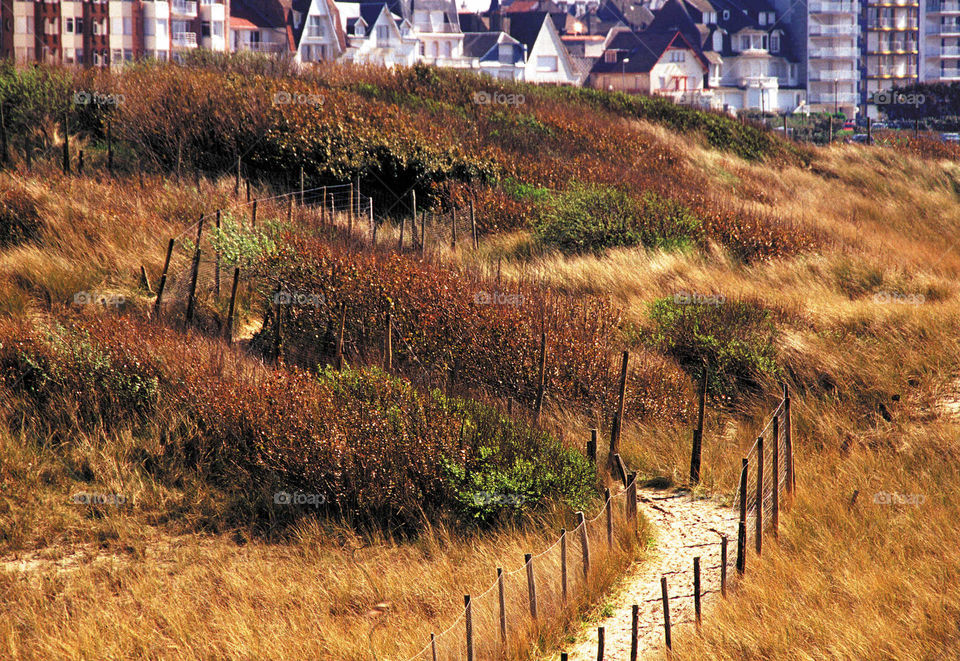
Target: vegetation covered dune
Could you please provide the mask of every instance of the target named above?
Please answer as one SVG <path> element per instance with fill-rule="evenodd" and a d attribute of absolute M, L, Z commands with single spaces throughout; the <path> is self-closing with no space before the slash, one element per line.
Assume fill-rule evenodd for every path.
<path fill-rule="evenodd" d="M 490 585 L 494 567 L 518 567 L 524 554 L 548 545 L 575 509 L 597 510 L 601 485 L 581 452 L 589 426 L 608 434 L 615 408 L 619 351 L 632 352 L 621 453 L 642 476 L 686 483 L 693 380 L 709 365 L 709 407 L 700 493 L 730 496 L 746 450 L 785 380 L 793 391 L 798 493 L 775 543 L 766 545 L 731 599 L 708 612 L 701 635 L 677 635 L 674 658 L 952 658 L 960 648 L 958 566 L 957 339 L 958 155 L 919 140 L 882 148 L 798 146 L 747 124 L 650 100 L 579 90 L 529 88 L 423 68 L 393 72 L 332 67 L 297 76 L 263 60 L 224 59 L 183 67 L 143 65 L 118 74 L 76 74 L 50 69 L 1 72 L 13 162 L 0 177 L 0 361 L 4 424 L 0 432 L 1 651 L 14 658 L 407 658 L 454 617 L 464 594 Z M 229 209 L 201 244 L 244 272 L 233 346 L 223 343 L 226 301 L 204 286 L 192 328 L 182 329 L 183 300 L 173 294 L 160 322 L 149 318 L 167 237 L 178 237 L 170 291 L 179 292 L 189 265 L 197 217 Z M 259 197 L 299 187 L 301 166 L 307 190 L 359 178 L 381 224 L 375 249 L 365 228 L 332 225 L 316 206 L 264 200 L 256 228 L 233 191 L 237 160 Z M 601 569 L 586 602 L 549 627 L 528 632 L 510 653 L 525 658 L 552 654 L 641 547 L 624 543 Z M 428 251 L 396 254 L 400 219 L 409 215 L 411 190 L 427 218 Z M 449 247 L 449 212 L 474 203 L 481 247 Z M 66 108 L 72 149 L 85 149 L 85 174 L 58 172 Z M 547 406 L 535 422 L 541 332 L 548 335 Z M 69 105 L 76 89 L 123 95 L 116 106 Z M 277 507 L 276 492 L 324 493 L 321 506 Z M 386 313 L 397 332 L 391 375 L 381 371 Z M 315 302 L 278 311 L 271 298 L 278 291 L 307 292 Z M 523 95 L 516 107 L 473 103 L 482 91 Z M 479 293 L 510 292 L 522 305 L 489 305 Z M 119 310 L 84 305 L 77 292 L 124 303 Z M 124 502 L 78 503 L 75 494 L 122 494 Z M 116 173 L 105 175 L 108 121 Z M 337 372 L 339 324 L 344 324 L 344 367 Z M 304 102 L 275 103 L 279 91 Z M 34 148 L 29 173 L 22 148 Z"/>

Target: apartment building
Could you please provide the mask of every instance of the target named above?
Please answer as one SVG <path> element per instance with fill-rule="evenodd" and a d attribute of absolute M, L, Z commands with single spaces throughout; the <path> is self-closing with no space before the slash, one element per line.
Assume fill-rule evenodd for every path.
<path fill-rule="evenodd" d="M 921 24 L 922 36 L 920 44 L 920 80 L 924 82 L 960 82 L 960 0 L 926 0 Z"/>
<path fill-rule="evenodd" d="M 854 116 L 861 101 L 861 85 L 860 20 L 862 11 L 859 0 L 810 0 L 807 6 L 805 47 L 806 57 L 807 100 L 810 110 L 816 112 L 842 112 L 849 117 Z"/>
<path fill-rule="evenodd" d="M 893 87 L 917 82 L 919 78 L 919 35 L 920 5 L 919 0 L 863 0 L 861 14 L 860 67 L 861 71 L 860 104 L 869 116 L 876 117 L 881 109 L 873 102 L 877 93 L 889 90 Z"/>
<path fill-rule="evenodd" d="M 13 58 L 19 62 L 40 62 L 98 66 L 116 65 L 146 57 L 161 59 L 179 58 L 184 52 L 200 47 L 222 51 L 226 49 L 227 18 L 229 14 L 229 0 L 62 0 L 8 0 L 0 4 L 0 57 Z"/>

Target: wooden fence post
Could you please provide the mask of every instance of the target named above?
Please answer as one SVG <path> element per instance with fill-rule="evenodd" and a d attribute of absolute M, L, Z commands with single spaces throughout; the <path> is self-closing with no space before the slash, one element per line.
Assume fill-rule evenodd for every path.
<path fill-rule="evenodd" d="M 567 562 L 567 550 L 566 529 L 561 527 L 560 534 L 561 573 L 561 589 L 562 603 L 566 604 L 568 597 L 568 585 Z"/>
<path fill-rule="evenodd" d="M 384 340 L 384 371 L 388 373 L 392 372 L 392 314 L 389 310 L 386 315 L 386 324 Z"/>
<path fill-rule="evenodd" d="M 456 248 L 457 237 L 456 216 L 456 208 L 452 206 L 451 211 L 451 248 L 454 249 Z"/>
<path fill-rule="evenodd" d="M 662 600 L 664 620 L 665 641 L 667 650 L 672 650 L 671 631 L 669 598 L 668 591 L 667 578 L 663 575 L 661 578 L 661 584 Z"/>
<path fill-rule="evenodd" d="M 84 150 L 80 149 L 78 153 L 78 162 L 77 167 L 78 175 L 83 175 L 84 163 Z"/>
<path fill-rule="evenodd" d="M 792 440 L 792 428 L 791 399 L 789 389 L 785 382 L 783 386 L 784 415 L 785 458 L 787 475 L 786 478 L 786 486 L 789 494 L 793 495 L 796 488 L 795 468 L 794 457 L 795 457 Z"/>
<path fill-rule="evenodd" d="M 234 197 L 239 196 L 240 178 L 241 168 L 241 163 L 242 157 L 238 156 L 235 177 Z"/>
<path fill-rule="evenodd" d="M 465 619 L 466 641 L 466 649 L 467 661 L 474 661 L 474 648 L 471 599 L 470 595 L 464 595 Z"/>
<path fill-rule="evenodd" d="M 628 370 L 629 352 L 625 350 L 622 354 L 622 361 L 619 388 L 617 409 L 615 413 L 611 427 L 611 431 L 610 446 L 608 456 L 608 469 L 613 469 L 612 463 L 614 455 L 619 453 L 619 444 L 623 420 L 627 372 Z"/>
<path fill-rule="evenodd" d="M 174 245 L 174 240 L 172 237 L 169 241 L 163 268 L 158 286 L 157 296 L 154 305 L 154 318 L 159 318 L 162 299 L 173 249 Z"/>
<path fill-rule="evenodd" d="M 217 247 L 215 257 L 215 290 L 217 299 L 219 300 L 221 293 L 221 251 Z M 219 231 L 221 228 L 221 210 L 217 208 L 215 222 L 215 227 L 217 231 L 218 241 L 219 239 Z"/>
<path fill-rule="evenodd" d="M 474 210 L 474 203 L 471 198 L 469 205 L 469 209 L 472 232 L 473 244 L 474 250 L 478 250 L 479 246 L 478 236 Z"/>
<path fill-rule="evenodd" d="M 529 603 L 531 616 L 533 620 L 537 620 L 537 598 L 534 571 L 532 558 L 532 554 L 525 554 L 525 561 L 528 585 Z"/>
<path fill-rule="evenodd" d="M 591 439 L 587 443 L 586 450 L 588 458 L 593 465 L 596 466 L 597 460 L 597 441 L 598 431 L 595 427 L 590 429 L 591 435 Z"/>
<path fill-rule="evenodd" d="M 251 200 L 251 188 L 249 179 L 245 179 L 246 197 L 246 201 L 248 204 Z"/>
<path fill-rule="evenodd" d="M 432 661 L 438 661 L 436 646 L 435 634 L 431 631 L 431 645 Z"/>
<path fill-rule="evenodd" d="M 606 501 L 605 505 L 606 521 L 606 531 L 607 535 L 608 549 L 612 548 L 613 540 L 613 519 L 612 515 L 613 511 L 611 493 L 609 489 L 605 489 L 605 497 Z"/>
<path fill-rule="evenodd" d="M 502 567 L 497 569 L 498 594 L 499 606 L 499 622 L 501 643 L 504 647 L 506 644 L 506 621 L 505 598 L 505 592 Z"/>
<path fill-rule="evenodd" d="M 238 285 L 240 268 L 235 267 L 228 310 L 228 316 L 226 328 L 226 335 L 228 344 L 232 342 L 234 318 L 235 303 Z"/>
<path fill-rule="evenodd" d="M 403 242 L 405 230 L 406 216 L 401 216 L 400 223 L 400 229 L 398 243 L 398 252 L 403 252 Z"/>
<path fill-rule="evenodd" d="M 638 511 L 638 499 L 636 479 L 638 475 L 634 472 L 629 473 L 628 501 L 628 517 L 631 522 L 631 527 L 635 532 L 636 528 L 636 522 Z"/>
<path fill-rule="evenodd" d="M 412 243 L 416 243 L 416 230 L 417 210 L 416 193 L 415 189 L 411 189 L 411 206 L 412 210 L 411 219 L 411 225 Z"/>
<path fill-rule="evenodd" d="M 301 164 L 300 169 L 300 206 L 304 205 L 305 201 L 305 179 L 304 168 Z"/>
<path fill-rule="evenodd" d="M 589 576 L 590 566 L 590 557 L 589 540 L 587 532 L 585 517 L 582 511 L 578 511 L 576 514 L 578 526 L 580 533 L 582 549 L 583 570 L 585 585 Z"/>
<path fill-rule="evenodd" d="M 597 661 L 603 661 L 604 657 L 605 637 L 605 628 L 601 626 L 598 629 L 598 642 Z"/>
<path fill-rule="evenodd" d="M 693 434 L 693 443 L 690 468 L 690 480 L 691 484 L 699 484 L 700 480 L 701 466 L 702 442 L 705 410 L 707 382 L 707 362 L 704 360 L 703 364 L 698 397 L 698 422 Z"/>
<path fill-rule="evenodd" d="M 620 454 L 615 454 L 613 464 L 614 472 L 613 470 L 614 476 L 621 480 L 625 489 L 628 485 L 628 476 L 625 465 Z"/>
<path fill-rule="evenodd" d="M 727 595 L 727 567 L 728 545 L 728 539 L 727 535 L 721 535 L 721 594 L 725 599 Z"/>
<path fill-rule="evenodd" d="M 638 635 L 639 613 L 639 607 L 637 604 L 633 604 L 631 608 L 631 632 L 630 655 L 629 657 L 630 661 L 637 661 L 638 651 Z"/>
<path fill-rule="evenodd" d="M 745 567 L 746 521 L 747 476 L 749 461 L 747 458 L 743 458 L 739 489 L 739 517 L 738 524 L 737 571 L 742 576 L 745 572 Z"/>
<path fill-rule="evenodd" d="M 372 197 L 368 199 L 369 204 L 368 207 L 369 221 L 372 231 L 372 245 L 376 247 L 376 238 L 377 228 L 376 224 L 374 220 L 373 203 Z"/>
<path fill-rule="evenodd" d="M 354 215 L 354 192 L 353 183 L 352 180 L 349 184 L 349 200 L 348 202 L 349 206 L 348 210 L 349 226 L 350 231 L 352 232 L 352 219 Z"/>
<path fill-rule="evenodd" d="M 323 185 L 321 196 L 321 224 L 326 225 L 327 223 L 326 213 L 327 205 L 327 187 Z M 330 219 L 330 225 L 334 224 L 333 223 L 332 213 Z"/>
<path fill-rule="evenodd" d="M 755 548 L 758 555 L 762 553 L 763 515 L 763 498 L 764 500 L 763 487 L 764 449 L 763 437 L 761 435 L 757 442 L 757 475 L 756 498 L 756 513 Z"/>
<path fill-rule="evenodd" d="M 201 250 L 198 244 L 194 257 L 191 274 L 191 278 L 188 298 L 188 302 L 185 317 L 185 322 L 190 323 L 193 318 L 195 299 L 195 294 L 198 277 L 201 253 Z"/>
<path fill-rule="evenodd" d="M 541 333 L 540 358 L 538 385 L 535 407 L 535 419 L 539 420 L 542 408 L 545 388 L 545 377 L 547 353 L 547 337 L 546 333 Z"/>
<path fill-rule="evenodd" d="M 256 226 L 257 218 L 258 200 L 254 199 L 252 204 L 251 221 L 252 227 L 255 228 Z"/>
<path fill-rule="evenodd" d="M 773 475 L 772 488 L 772 530 L 775 539 L 778 538 L 779 518 L 779 495 L 780 473 L 779 448 L 779 418 L 775 415 L 772 422 L 772 436 L 773 440 L 772 451 L 772 471 Z"/>
<path fill-rule="evenodd" d="M 702 620 L 701 603 L 701 569 L 700 562 L 701 558 L 698 556 L 694 558 L 694 597 L 695 617 L 697 629 L 699 629 Z"/>

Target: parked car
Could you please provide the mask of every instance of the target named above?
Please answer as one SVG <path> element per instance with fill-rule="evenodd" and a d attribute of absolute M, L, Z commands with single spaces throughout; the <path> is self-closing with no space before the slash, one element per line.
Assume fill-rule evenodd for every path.
<path fill-rule="evenodd" d="M 858 133 L 851 136 L 850 141 L 856 143 L 868 143 L 868 135 L 864 133 Z"/>
<path fill-rule="evenodd" d="M 884 130 L 889 128 L 888 124 L 883 121 L 873 121 L 871 125 L 872 130 Z"/>
<path fill-rule="evenodd" d="M 941 139 L 943 142 L 956 143 L 960 143 L 960 133 L 941 133 Z"/>
<path fill-rule="evenodd" d="M 845 121 L 842 128 L 844 130 L 855 130 L 856 128 L 856 124 L 854 120 L 850 119 Z"/>

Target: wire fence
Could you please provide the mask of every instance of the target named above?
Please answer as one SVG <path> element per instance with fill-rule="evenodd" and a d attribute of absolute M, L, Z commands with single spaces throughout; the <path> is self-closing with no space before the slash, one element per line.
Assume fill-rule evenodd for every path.
<path fill-rule="evenodd" d="M 519 652 L 527 640 L 536 635 L 539 627 L 546 626 L 576 612 L 578 606 L 588 601 L 613 556 L 622 554 L 635 543 L 638 526 L 636 503 L 636 482 L 634 478 L 629 484 L 607 498 L 597 513 L 589 519 L 578 513 L 575 527 L 563 530 L 547 548 L 526 557 L 523 563 L 509 570 L 498 570 L 491 583 L 471 595 L 442 631 L 431 633 L 423 647 L 404 661 L 428 660 L 491 659 Z"/>

